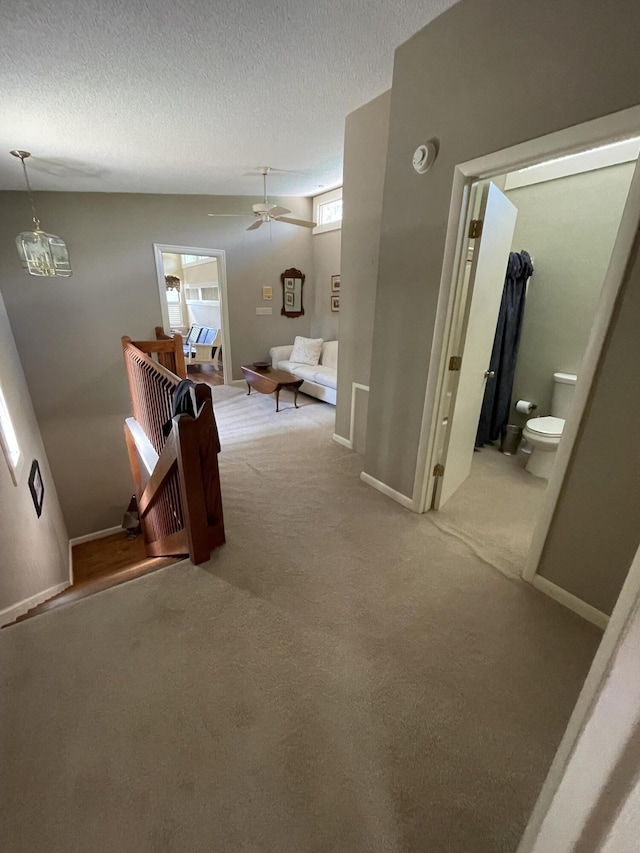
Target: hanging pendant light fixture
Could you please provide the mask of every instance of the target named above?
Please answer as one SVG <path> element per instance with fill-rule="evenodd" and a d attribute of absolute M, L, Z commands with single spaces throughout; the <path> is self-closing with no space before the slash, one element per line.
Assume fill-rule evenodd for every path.
<path fill-rule="evenodd" d="M 16 238 L 17 249 L 22 265 L 30 275 L 41 276 L 56 276 L 67 277 L 72 275 L 68 250 L 66 244 L 60 237 L 43 231 L 40 227 L 40 222 L 37 215 L 33 196 L 26 169 L 25 160 L 31 156 L 30 152 L 19 150 L 13 150 L 9 153 L 21 160 L 28 194 L 32 210 L 35 230 L 22 232 Z"/>

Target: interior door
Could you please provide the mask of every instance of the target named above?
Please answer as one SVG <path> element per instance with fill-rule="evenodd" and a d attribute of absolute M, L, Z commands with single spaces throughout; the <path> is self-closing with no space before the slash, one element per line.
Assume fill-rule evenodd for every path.
<path fill-rule="evenodd" d="M 432 508 L 439 509 L 448 501 L 470 474 L 475 441 L 486 381 L 491 381 L 487 374 L 502 295 L 508 259 L 512 244 L 518 210 L 494 184 L 490 183 L 484 187 L 479 217 L 482 221 L 482 234 L 475 241 L 473 261 L 465 305 L 460 308 L 464 313 L 461 340 L 461 365 L 459 371 L 449 371 L 448 391 L 451 399 L 441 463 L 444 467 L 444 473 L 438 477 Z"/>

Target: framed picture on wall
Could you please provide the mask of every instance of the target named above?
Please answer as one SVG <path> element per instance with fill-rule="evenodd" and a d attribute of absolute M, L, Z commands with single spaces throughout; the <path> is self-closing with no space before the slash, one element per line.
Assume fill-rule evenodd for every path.
<path fill-rule="evenodd" d="M 331 276 L 331 293 L 339 293 L 341 284 L 341 278 L 339 274 Z"/>
<path fill-rule="evenodd" d="M 339 295 L 337 296 L 331 296 L 331 311 L 334 312 L 339 312 L 340 306 L 340 299 Z"/>
<path fill-rule="evenodd" d="M 304 273 L 296 268 L 289 268 L 280 275 L 280 280 L 282 284 L 283 294 L 283 302 L 280 315 L 290 318 L 296 318 L 304 315 L 303 300 L 303 287 L 305 279 Z"/>
<path fill-rule="evenodd" d="M 28 483 L 37 516 L 40 517 L 42 512 L 44 493 L 44 485 L 39 467 L 38 460 L 33 460 L 29 477 Z"/>

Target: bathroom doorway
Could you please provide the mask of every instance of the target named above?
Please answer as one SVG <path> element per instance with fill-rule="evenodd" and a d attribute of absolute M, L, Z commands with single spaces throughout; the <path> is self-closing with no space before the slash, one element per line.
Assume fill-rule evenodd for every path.
<path fill-rule="evenodd" d="M 582 409 L 570 403 L 595 324 L 608 307 L 601 294 L 636 165 L 640 140 L 634 139 L 581 152 L 492 177 L 490 181 L 471 181 L 465 203 L 466 221 L 461 229 L 455 295 L 429 473 L 433 472 L 425 503 L 438 511 L 431 518 L 439 526 L 461 535 L 501 571 L 520 576 L 528 559 L 536 525 L 546 505 L 549 476 L 566 435 L 575 436 Z M 531 259 L 532 273 L 521 281 L 523 307 L 511 396 L 505 420 L 493 434 L 478 442 L 480 415 L 487 397 L 486 383 L 495 382 L 494 347 L 505 277 L 510 252 Z M 501 452 L 501 431 L 509 424 L 512 438 L 522 431 L 525 440 L 502 446 L 511 456 Z M 491 251 L 502 253 L 500 281 L 486 258 Z M 481 236 L 469 236 L 477 232 L 471 222 L 484 220 Z M 491 194 L 499 203 L 490 208 Z"/>

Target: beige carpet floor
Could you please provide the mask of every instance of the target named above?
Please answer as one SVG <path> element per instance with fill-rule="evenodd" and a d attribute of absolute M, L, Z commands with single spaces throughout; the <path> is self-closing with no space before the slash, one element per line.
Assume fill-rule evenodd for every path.
<path fill-rule="evenodd" d="M 359 481 L 361 458 L 331 441 L 333 408 L 303 397 L 304 407 L 275 414 L 272 398 L 218 387 L 214 392 L 223 448 L 221 463 L 228 543 L 198 569 L 185 562 L 0 632 L 1 849 L 13 853 L 139 853 L 227 851 L 290 853 L 362 853 L 372 851 L 485 852 L 514 851 L 599 641 L 599 631 L 518 580 L 492 568 L 464 540 L 405 510 Z"/>
<path fill-rule="evenodd" d="M 525 457 L 503 455 L 496 446 L 488 446 L 474 453 L 470 476 L 440 511 L 429 515 L 429 520 L 448 533 L 461 539 L 481 558 L 501 571 L 520 577 L 530 546 L 531 539 L 545 498 L 547 481 L 533 476 L 524 470 Z"/>

